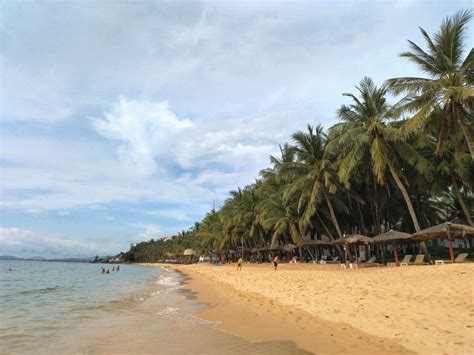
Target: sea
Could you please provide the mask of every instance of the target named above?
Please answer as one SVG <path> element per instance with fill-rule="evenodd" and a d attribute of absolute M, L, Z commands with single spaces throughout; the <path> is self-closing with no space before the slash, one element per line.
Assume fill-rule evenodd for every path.
<path fill-rule="evenodd" d="M 243 354 L 306 354 L 289 341 L 273 341 L 251 342 L 238 336 L 226 333 L 218 328 L 219 323 L 197 318 L 194 313 L 209 306 L 198 302 L 196 295 L 191 291 L 183 287 L 189 278 L 180 272 L 166 268 L 121 264 L 120 271 L 111 271 L 115 265 L 107 264 L 13 260 L 0 262 L 0 354 Z M 100 273 L 102 267 L 110 270 L 109 274 Z"/>

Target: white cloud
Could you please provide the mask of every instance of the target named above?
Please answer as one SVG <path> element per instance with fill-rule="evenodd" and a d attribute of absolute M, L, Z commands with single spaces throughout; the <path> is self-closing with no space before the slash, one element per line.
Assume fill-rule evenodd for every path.
<path fill-rule="evenodd" d="M 0 227 L 0 254 L 11 254 L 18 256 L 70 257 L 74 256 L 81 257 L 88 257 L 99 254 L 115 253 L 125 246 L 118 243 L 111 242 L 105 243 L 102 241 L 89 241 L 73 239 L 61 236 L 56 236 L 39 233 L 34 232 L 30 230 L 13 227 Z"/>
<path fill-rule="evenodd" d="M 421 25 L 431 32 L 436 29 L 443 16 L 457 8 L 470 8 L 470 1 L 451 2 L 404 2 L 403 6 L 393 2 L 245 2 L 94 2 L 91 7 L 69 2 L 31 2 L 18 6 L 16 2 L 6 2 L 2 8 L 0 63 L 0 116 L 1 210 L 28 213 L 30 219 L 54 210 L 60 215 L 73 214 L 82 206 L 88 215 L 103 214 L 100 220 L 112 225 L 110 218 L 125 219 L 120 213 L 133 207 L 145 209 L 144 205 L 160 204 L 148 208 L 165 234 L 182 227 L 160 222 L 169 219 L 183 224 L 209 209 L 214 198 L 221 204 L 229 190 L 252 182 L 260 170 L 268 165 L 268 155 L 278 153 L 278 145 L 289 140 L 289 135 L 309 123 L 322 123 L 327 127 L 336 121 L 335 111 L 344 100 L 340 93 L 348 91 L 365 75 L 371 75 L 378 83 L 390 76 L 417 74 L 415 68 L 396 56 L 407 47 L 405 38 L 421 40 L 416 27 Z M 107 211 L 93 207 L 107 205 Z M 113 206 L 120 210 L 115 217 Z M 128 234 L 117 237 L 126 240 Z"/>
<path fill-rule="evenodd" d="M 179 119 L 174 113 L 170 111 L 166 102 L 153 103 L 146 101 L 129 100 L 122 96 L 110 112 L 105 113 L 102 118 L 92 118 L 93 125 L 100 134 L 107 138 L 122 141 L 119 151 L 119 158 L 126 164 L 133 166 L 134 170 L 145 175 L 156 173 L 156 165 L 153 157 L 170 152 L 176 141 L 180 140 L 182 132 L 192 127 L 192 122 L 187 119 Z"/>

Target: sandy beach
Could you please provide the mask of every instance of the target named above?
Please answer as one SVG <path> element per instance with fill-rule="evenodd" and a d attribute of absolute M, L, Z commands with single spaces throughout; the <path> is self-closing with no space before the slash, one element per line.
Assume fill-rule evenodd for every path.
<path fill-rule="evenodd" d="M 424 354 L 466 354 L 474 352 L 474 282 L 472 278 L 474 264 L 467 263 L 454 265 L 432 266 L 413 266 L 401 268 L 373 268 L 354 270 L 342 270 L 335 266 L 327 266 L 308 264 L 281 264 L 276 272 L 269 264 L 256 265 L 246 264 L 241 272 L 237 272 L 234 265 L 215 266 L 203 265 L 171 266 L 192 277 L 187 287 L 198 293 L 199 301 L 211 304 L 210 308 L 199 312 L 198 316 L 212 320 L 218 320 L 222 329 L 255 341 L 284 339 L 294 341 L 298 347 L 317 353 L 342 353 L 350 351 L 354 353 L 401 354 L 417 353 Z"/>

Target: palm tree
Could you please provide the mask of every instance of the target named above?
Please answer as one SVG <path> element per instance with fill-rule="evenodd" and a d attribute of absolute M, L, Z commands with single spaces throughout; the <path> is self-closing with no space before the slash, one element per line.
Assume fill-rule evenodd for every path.
<path fill-rule="evenodd" d="M 343 122 L 337 124 L 332 127 L 329 134 L 330 141 L 327 147 L 328 151 L 336 151 L 339 156 L 339 178 L 346 187 L 350 189 L 350 179 L 357 169 L 361 169 L 370 164 L 376 180 L 380 185 L 386 185 L 388 181 L 387 171 L 388 171 L 402 194 L 409 212 L 416 232 L 421 230 L 410 196 L 403 180 L 403 172 L 399 167 L 404 159 L 421 172 L 425 172 L 428 166 L 426 161 L 404 140 L 400 136 L 397 129 L 388 125 L 387 121 L 391 118 L 391 109 L 385 100 L 386 90 L 385 86 L 378 88 L 370 78 L 365 77 L 356 88 L 359 92 L 361 98 L 349 93 L 343 95 L 351 97 L 353 103 L 349 105 L 343 105 L 338 111 L 338 115 Z"/>
<path fill-rule="evenodd" d="M 221 248 L 225 241 L 222 224 L 219 218 L 219 212 L 217 212 L 213 209 L 208 213 L 199 225 L 198 229 L 195 234 L 201 239 L 202 245 L 204 249 L 214 249 Z"/>
<path fill-rule="evenodd" d="M 436 167 L 436 177 L 433 192 L 442 194 L 447 191 L 447 187 L 450 186 L 453 195 L 457 201 L 466 221 L 470 226 L 474 226 L 471 216 L 472 210 L 463 195 L 472 192 L 473 184 L 474 186 L 473 179 L 474 163 L 469 154 L 462 150 L 456 150 L 455 145 L 450 142 L 441 156 L 437 156 L 434 160 Z"/>
<path fill-rule="evenodd" d="M 295 199 L 287 199 L 283 198 L 283 194 L 284 186 L 277 182 L 271 183 L 267 182 L 261 184 L 259 188 L 259 194 L 263 197 L 257 206 L 258 214 L 258 222 L 267 230 L 272 232 L 271 245 L 277 244 L 279 239 L 289 236 L 295 245 L 301 245 L 303 241 L 299 225 L 299 216 Z"/>
<path fill-rule="evenodd" d="M 298 199 L 298 210 L 301 214 L 301 228 L 306 231 L 311 225 L 311 219 L 316 214 L 318 206 L 322 201 L 326 202 L 334 226 L 340 239 L 343 237 L 342 233 L 333 205 L 331 201 L 334 197 L 337 187 L 337 175 L 330 160 L 324 157 L 326 142 L 326 137 L 320 124 L 315 129 L 308 124 L 307 132 L 298 131 L 291 136 L 296 144 L 292 149 L 296 154 L 297 158 L 296 161 L 285 162 L 278 167 L 278 175 L 291 182 L 286 188 L 284 194 L 284 198 L 288 199 L 296 196 Z"/>
<path fill-rule="evenodd" d="M 404 112 L 414 115 L 404 124 L 403 130 L 405 137 L 424 128 L 427 124 L 434 124 L 437 128 L 437 154 L 443 153 L 447 137 L 459 131 L 463 134 L 472 159 L 474 159 L 473 124 L 474 90 L 474 51 L 472 47 L 466 58 L 462 58 L 465 47 L 464 39 L 467 25 L 472 16 L 472 12 L 467 10 L 446 18 L 443 22 L 440 29 L 434 36 L 430 37 L 424 29 L 419 28 L 426 42 L 427 50 L 423 49 L 412 41 L 408 41 L 411 51 L 404 52 L 399 55 L 418 65 L 421 70 L 429 75 L 429 78 L 413 77 L 401 77 L 387 80 L 388 87 L 395 95 L 406 94 L 405 98 L 401 100 L 397 106 L 396 113 L 398 115 Z"/>
<path fill-rule="evenodd" d="M 257 215 L 257 204 L 259 200 L 255 186 L 253 185 L 235 191 L 230 191 L 231 198 L 227 199 L 220 212 L 220 217 L 223 224 L 225 235 L 229 236 L 232 235 L 235 237 L 242 239 L 250 246 L 258 246 L 264 244 L 264 234 L 263 229 L 258 222 Z"/>

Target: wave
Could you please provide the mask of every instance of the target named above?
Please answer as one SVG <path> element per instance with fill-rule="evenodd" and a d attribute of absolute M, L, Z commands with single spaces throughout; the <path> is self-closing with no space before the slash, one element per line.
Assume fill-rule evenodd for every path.
<path fill-rule="evenodd" d="M 180 282 L 174 278 L 170 277 L 166 277 L 160 276 L 160 279 L 156 283 L 165 286 L 179 286 L 180 284 Z"/>
<path fill-rule="evenodd" d="M 54 292 L 60 289 L 60 286 L 57 286 L 53 287 L 49 287 L 31 290 L 28 290 L 22 291 L 15 293 L 18 295 L 22 295 L 44 293 Z"/>
<path fill-rule="evenodd" d="M 167 306 L 161 311 L 156 313 L 159 315 L 167 315 L 175 313 L 180 309 L 176 307 Z"/>

